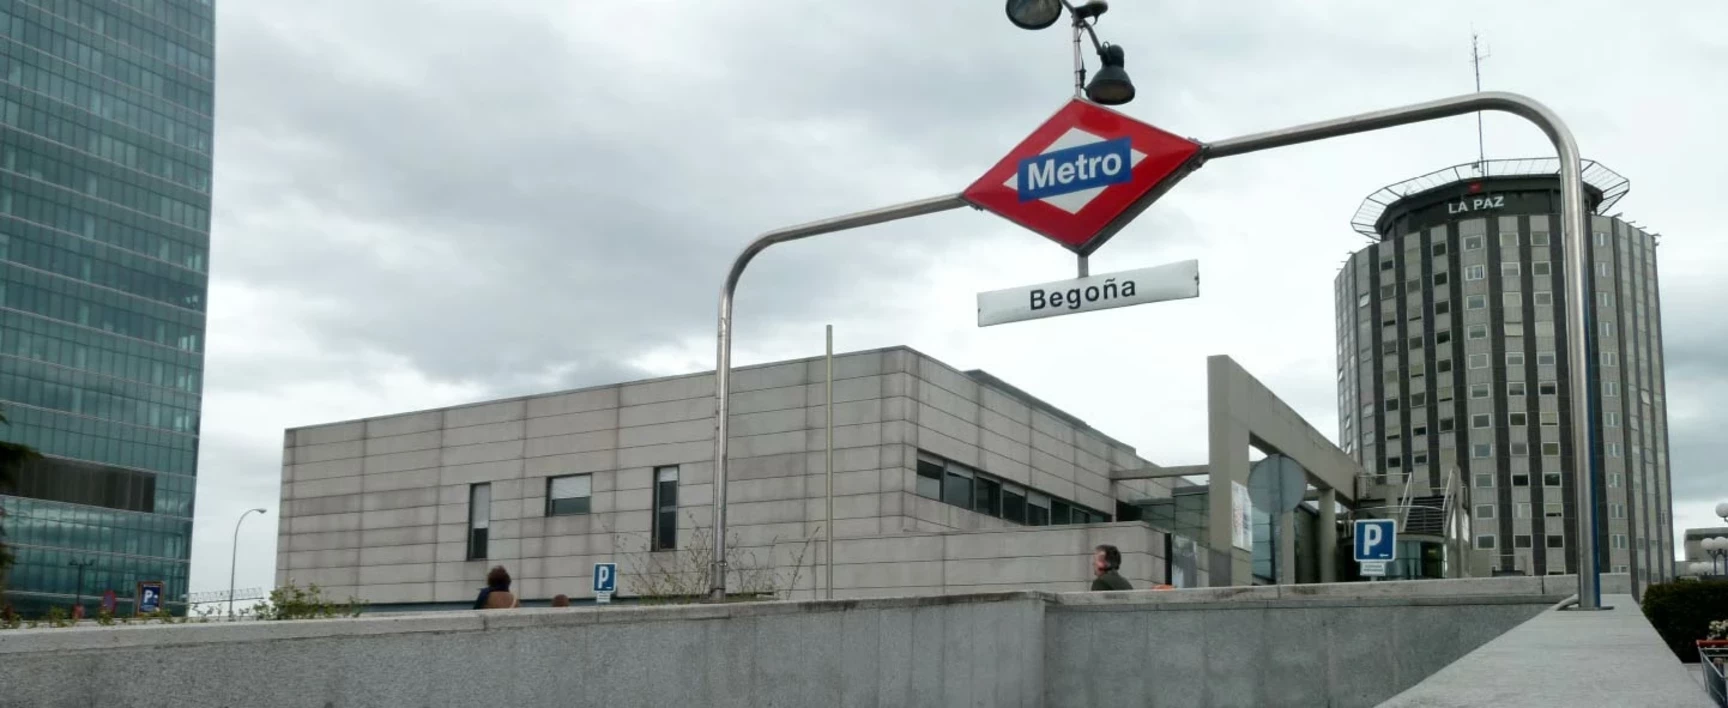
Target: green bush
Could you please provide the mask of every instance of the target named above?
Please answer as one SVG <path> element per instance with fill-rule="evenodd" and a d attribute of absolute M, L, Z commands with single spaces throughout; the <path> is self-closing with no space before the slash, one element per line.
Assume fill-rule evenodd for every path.
<path fill-rule="evenodd" d="M 1695 642 L 1708 637 L 1711 622 L 1728 618 L 1728 581 L 1715 580 L 1695 581 L 1688 580 L 1652 585 L 1644 591 L 1642 606 L 1644 613 L 1661 637 L 1682 661 L 1690 663 L 1700 661 Z"/>
<path fill-rule="evenodd" d="M 325 596 L 322 589 L 315 584 L 301 588 L 291 582 L 287 585 L 271 591 L 268 602 L 257 603 L 251 612 L 260 620 L 281 620 L 318 619 L 344 617 L 359 617 L 367 603 L 351 596 L 345 601 L 338 601 Z"/>

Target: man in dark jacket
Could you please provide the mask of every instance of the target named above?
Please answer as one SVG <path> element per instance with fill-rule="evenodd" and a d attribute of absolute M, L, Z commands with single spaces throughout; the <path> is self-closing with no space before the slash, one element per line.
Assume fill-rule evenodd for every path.
<path fill-rule="evenodd" d="M 1121 556 L 1119 551 L 1115 546 L 1107 544 L 1096 546 L 1093 561 L 1095 578 L 1091 586 L 1091 591 L 1110 591 L 1129 590 L 1133 589 L 1130 583 L 1118 573 L 1121 563 Z"/>

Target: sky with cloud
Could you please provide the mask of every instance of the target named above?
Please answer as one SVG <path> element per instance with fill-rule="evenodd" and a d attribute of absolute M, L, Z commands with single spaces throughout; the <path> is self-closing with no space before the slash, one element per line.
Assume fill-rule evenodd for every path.
<path fill-rule="evenodd" d="M 736 251 L 765 229 L 962 190 L 1068 98 L 1072 79 L 1066 31 L 1020 32 L 1005 21 L 1000 0 L 836 2 L 642 0 L 626 3 L 299 0 L 291 13 L 266 2 L 218 2 L 216 175 L 207 377 L 192 589 L 224 587 L 234 519 L 247 507 L 272 509 L 240 530 L 239 586 L 271 583 L 283 428 L 550 390 L 711 369 L 717 288 Z M 1072 277 L 1074 260 L 1064 249 L 998 218 L 968 209 L 777 247 L 755 260 L 737 298 L 736 363 L 821 354 L 826 323 L 841 351 L 907 344 L 962 368 L 984 368 L 1170 465 L 1204 460 L 1204 357 L 1231 354 L 1324 432 L 1336 431 L 1332 280 L 1346 254 L 1367 244 L 1347 224 L 1364 195 L 1386 184 L 1476 158 L 1475 120 L 1455 119 L 1208 163 L 1092 257 L 1094 274 L 1199 258 L 1201 298 L 985 329 L 975 324 L 976 292 Z M 1438 8 L 1368 2 L 1118 3 L 1097 26 L 1102 38 L 1122 45 L 1140 95 L 1124 112 L 1202 142 L 1471 91 L 1471 29 L 1485 37 L 1484 87 L 1535 96 L 1567 119 L 1586 155 L 1632 179 L 1618 211 L 1659 233 L 1676 528 L 1719 525 L 1709 508 L 1728 497 L 1728 410 L 1728 321 L 1714 312 L 1727 300 L 1728 244 L 1718 237 L 1728 93 L 1728 4 L 1572 2 L 1568 4 L 1461 2 Z M 1489 157 L 1550 156 L 1547 140 L 1519 118 L 1486 117 Z"/>

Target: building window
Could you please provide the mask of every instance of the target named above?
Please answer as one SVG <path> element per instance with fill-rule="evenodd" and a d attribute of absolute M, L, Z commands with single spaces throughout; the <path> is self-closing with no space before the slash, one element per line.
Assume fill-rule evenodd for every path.
<path fill-rule="evenodd" d="M 1609 292 L 1599 292 L 1598 294 L 1599 304 L 1602 309 L 1610 309 L 1614 307 L 1613 294 Z"/>
<path fill-rule="evenodd" d="M 1437 373 L 1446 373 L 1452 371 L 1452 363 L 1450 359 L 1441 359 L 1436 362 L 1436 369 Z"/>
<path fill-rule="evenodd" d="M 1421 391 L 1410 393 L 1410 408 L 1418 408 L 1424 406 L 1426 403 L 1426 393 Z"/>
<path fill-rule="evenodd" d="M 1480 519 L 1491 519 L 1495 518 L 1495 506 L 1491 504 L 1482 504 L 1476 506 L 1476 517 Z"/>
<path fill-rule="evenodd" d="M 1489 397 L 1491 390 L 1489 384 L 1472 384 L 1470 391 L 1472 399 L 1484 399 Z M 1487 355 L 1481 355 L 1485 357 Z"/>
<path fill-rule="evenodd" d="M 1603 353 L 1603 366 L 1612 367 L 1618 366 L 1618 357 L 1617 352 L 1609 351 Z"/>
<path fill-rule="evenodd" d="M 943 460 L 927 454 L 921 453 L 918 458 L 917 467 L 916 493 L 920 496 L 941 501 L 942 497 Z"/>
<path fill-rule="evenodd" d="M 1601 321 L 1600 326 L 1601 336 L 1612 338 L 1617 334 L 1612 321 Z"/>
<path fill-rule="evenodd" d="M 1492 426 L 1490 414 L 1478 414 L 1472 416 L 1472 427 L 1476 429 L 1486 429 Z"/>
<path fill-rule="evenodd" d="M 1395 412 L 1399 410 L 1399 400 L 1395 398 L 1390 398 L 1385 401 L 1384 411 L 1389 412 Z"/>
<path fill-rule="evenodd" d="M 1607 247 L 1607 232 L 1594 232 L 1594 242 L 1596 247 Z"/>
<path fill-rule="evenodd" d="M 1617 397 L 1619 394 L 1619 383 L 1611 380 L 1604 383 L 1604 396 L 1609 397 Z"/>
<path fill-rule="evenodd" d="M 1528 447 L 1527 443 L 1521 442 L 1511 442 L 1509 445 L 1509 453 L 1513 456 L 1524 457 L 1528 455 Z"/>
<path fill-rule="evenodd" d="M 1478 250 L 1482 248 L 1484 244 L 1484 238 L 1481 236 L 1468 236 L 1464 238 L 1464 246 L 1465 250 Z"/>
<path fill-rule="evenodd" d="M 1611 278 L 1610 265 L 1607 261 L 1600 261 L 1596 263 L 1597 268 L 1596 273 L 1599 278 Z"/>
<path fill-rule="evenodd" d="M 1546 539 L 1546 547 L 1552 549 L 1559 549 L 1564 548 L 1564 541 L 1562 535 L 1548 535 Z M 1554 574 L 1551 569 L 1550 574 Z"/>
<path fill-rule="evenodd" d="M 1473 310 L 1486 308 L 1486 295 L 1471 295 L 1466 297 L 1466 309 Z"/>
<path fill-rule="evenodd" d="M 1484 459 L 1492 457 L 1492 444 L 1476 444 L 1472 446 L 1472 454 L 1474 458 L 1480 459 Z"/>
<path fill-rule="evenodd" d="M 1450 330 L 1442 330 L 1435 333 L 1435 344 L 1438 345 L 1445 344 L 1450 342 Z"/>
<path fill-rule="evenodd" d="M 1541 426 L 1552 427 L 1558 425 L 1558 415 L 1557 411 L 1542 411 L 1539 415 Z"/>
<path fill-rule="evenodd" d="M 469 504 L 470 508 L 467 551 L 467 559 L 472 560 L 487 559 L 491 500 L 489 483 L 471 484 Z"/>
<path fill-rule="evenodd" d="M 1371 303 L 1371 296 L 1366 293 L 1362 293 L 1358 299 L 1359 307 L 1365 307 Z"/>
<path fill-rule="evenodd" d="M 1002 488 L 1002 518 L 1011 522 L 1023 524 L 1027 523 L 1027 493 L 1025 489 L 1016 485 L 1004 484 Z"/>
<path fill-rule="evenodd" d="M 1533 294 L 1533 301 L 1536 306 L 1552 306 L 1553 302 L 1552 292 L 1548 291 L 1538 291 Z"/>
<path fill-rule="evenodd" d="M 1508 367 L 1518 368 L 1524 366 L 1524 356 L 1523 352 L 1508 352 L 1506 356 L 1506 363 Z"/>
<path fill-rule="evenodd" d="M 1615 442 L 1607 443 L 1607 451 L 1610 457 L 1618 458 L 1622 456 L 1622 451 L 1623 449 L 1620 443 Z"/>
<path fill-rule="evenodd" d="M 1549 457 L 1558 457 L 1561 453 L 1561 443 L 1549 441 L 1541 443 L 1542 455 Z"/>
<path fill-rule="evenodd" d="M 1523 412 L 1514 412 L 1508 414 L 1508 424 L 1514 426 L 1523 426 L 1527 425 L 1527 414 Z"/>
<path fill-rule="evenodd" d="M 1515 232 L 1501 233 L 1499 239 L 1502 250 L 1516 250 L 1519 246 L 1519 234 Z"/>
<path fill-rule="evenodd" d="M 1444 241 L 1433 245 L 1432 250 L 1432 255 L 1436 257 L 1446 256 L 1447 252 L 1447 245 Z"/>
<path fill-rule="evenodd" d="M 1607 486 L 1611 488 L 1617 488 L 1622 486 L 1623 475 L 1620 473 L 1608 473 L 1606 476 L 1607 482 Z"/>
<path fill-rule="evenodd" d="M 1522 397 L 1526 395 L 1527 391 L 1527 386 L 1525 382 L 1517 381 L 1507 383 L 1507 394 L 1512 397 Z"/>
<path fill-rule="evenodd" d="M 1538 394 L 1544 396 L 1553 396 L 1557 394 L 1557 382 L 1547 381 L 1549 382 L 1538 382 Z"/>
<path fill-rule="evenodd" d="M 1543 476 L 1544 485 L 1548 487 L 1558 487 L 1562 486 L 1562 474 L 1558 472 L 1545 472 Z"/>
<path fill-rule="evenodd" d="M 1449 301 L 1440 301 L 1435 304 L 1434 309 L 1436 315 L 1447 315 L 1450 311 L 1450 305 Z"/>
<path fill-rule="evenodd" d="M 973 508 L 973 495 L 974 475 L 971 470 L 953 462 L 946 464 L 943 488 L 942 500 L 946 503 L 968 509 Z"/>
<path fill-rule="evenodd" d="M 1476 485 L 1479 488 L 1492 488 L 1494 478 L 1492 473 L 1478 473 L 1475 475 Z"/>
<path fill-rule="evenodd" d="M 1035 492 L 1030 492 L 1027 499 L 1027 525 L 1034 526 L 1040 526 L 1049 525 L 1051 520 L 1051 502 L 1049 496 Z"/>
<path fill-rule="evenodd" d="M 1491 550 L 1495 548 L 1495 543 L 1496 539 L 1494 535 L 1477 535 L 1475 543 L 1476 549 L 1483 550 Z"/>
<path fill-rule="evenodd" d="M 1416 452 L 1412 454 L 1412 467 L 1418 467 L 1425 466 L 1429 460 L 1426 452 Z"/>
<path fill-rule="evenodd" d="M 1471 265 L 1466 267 L 1466 281 L 1477 281 L 1485 279 L 1485 265 Z"/>
<path fill-rule="evenodd" d="M 1514 547 L 1519 548 L 1528 549 L 1532 547 L 1532 536 L 1528 534 L 1516 534 L 1514 537 Z"/>
<path fill-rule="evenodd" d="M 1531 518 L 1531 504 L 1527 502 L 1520 502 L 1515 505 L 1515 518 L 1520 519 L 1527 519 Z"/>
<path fill-rule="evenodd" d="M 1433 284 L 1436 286 L 1444 286 L 1448 284 L 1448 273 L 1444 272 L 1439 272 L 1434 274 L 1433 279 Z"/>
<path fill-rule="evenodd" d="M 1000 504 L 1002 483 L 984 475 L 976 475 L 973 498 L 975 512 L 997 517 L 1001 516 Z"/>
<path fill-rule="evenodd" d="M 1520 270 L 1519 263 L 1515 262 L 1505 262 L 1501 264 L 1502 278 L 1515 279 L 1520 276 Z"/>
<path fill-rule="evenodd" d="M 1618 412 L 1607 412 L 1605 415 L 1605 427 L 1620 427 L 1620 417 Z"/>
<path fill-rule="evenodd" d="M 1468 366 L 1472 369 L 1478 369 L 1487 368 L 1489 364 L 1489 356 L 1486 354 L 1473 354 L 1468 356 Z"/>
<path fill-rule="evenodd" d="M 547 479 L 547 501 L 545 511 L 545 516 L 582 515 L 591 513 L 591 475 L 584 474 L 555 477 Z"/>
<path fill-rule="evenodd" d="M 1402 461 L 1401 457 L 1395 457 L 1390 457 L 1385 460 L 1385 467 L 1391 469 L 1399 469 L 1402 465 Z"/>
<path fill-rule="evenodd" d="M 1628 550 L 1627 536 L 1623 534 L 1612 534 L 1612 548 L 1616 550 Z"/>
<path fill-rule="evenodd" d="M 1529 474 L 1518 473 L 1511 475 L 1512 486 L 1516 487 L 1529 487 Z"/>
<path fill-rule="evenodd" d="M 1547 261 L 1537 261 L 1532 263 L 1531 271 L 1533 276 L 1542 277 L 1551 276 L 1551 263 Z"/>
<path fill-rule="evenodd" d="M 1395 297 L 1397 293 L 1396 286 L 1388 284 L 1380 287 L 1380 295 L 1383 299 L 1387 299 L 1389 300 Z"/>
<path fill-rule="evenodd" d="M 671 550 L 677 548 L 677 514 L 679 471 L 677 466 L 657 467 L 654 472 L 656 481 L 653 492 L 653 550 Z"/>
<path fill-rule="evenodd" d="M 1549 232 L 1543 231 L 1531 231 L 1531 246 L 1546 246 L 1550 245 L 1550 236 Z"/>
<path fill-rule="evenodd" d="M 1381 271 L 1389 271 L 1394 270 L 1395 266 L 1395 260 L 1385 260 L 1381 262 Z"/>
<path fill-rule="evenodd" d="M 1450 418 L 1444 418 L 1439 421 L 1439 432 L 1444 433 L 1454 432 L 1454 419 Z"/>
<path fill-rule="evenodd" d="M 1503 304 L 1506 309 L 1520 309 L 1522 306 L 1522 297 L 1520 292 L 1509 292 L 1503 294 Z"/>
<path fill-rule="evenodd" d="M 1537 352 L 1537 362 L 1538 366 L 1555 366 L 1557 363 L 1557 355 L 1553 352 Z"/>
<path fill-rule="evenodd" d="M 1467 327 L 1467 338 L 1473 340 L 1487 338 L 1487 325 L 1471 325 Z"/>

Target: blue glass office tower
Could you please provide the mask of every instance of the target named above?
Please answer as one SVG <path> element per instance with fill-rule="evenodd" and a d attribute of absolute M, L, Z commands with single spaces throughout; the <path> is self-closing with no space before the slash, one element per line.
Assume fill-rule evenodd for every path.
<path fill-rule="evenodd" d="M 163 581 L 169 609 L 183 611 L 188 573 L 199 434 L 211 196 L 214 10 L 211 0 L 0 0 L 0 405 L 11 424 L 0 427 L 0 439 L 31 445 L 45 456 L 23 469 L 16 485 L 0 494 L 7 542 L 17 558 L 5 581 L 5 601 L 28 616 L 81 597 L 92 615 L 104 590 L 114 590 L 125 613 L 139 581 Z"/>

